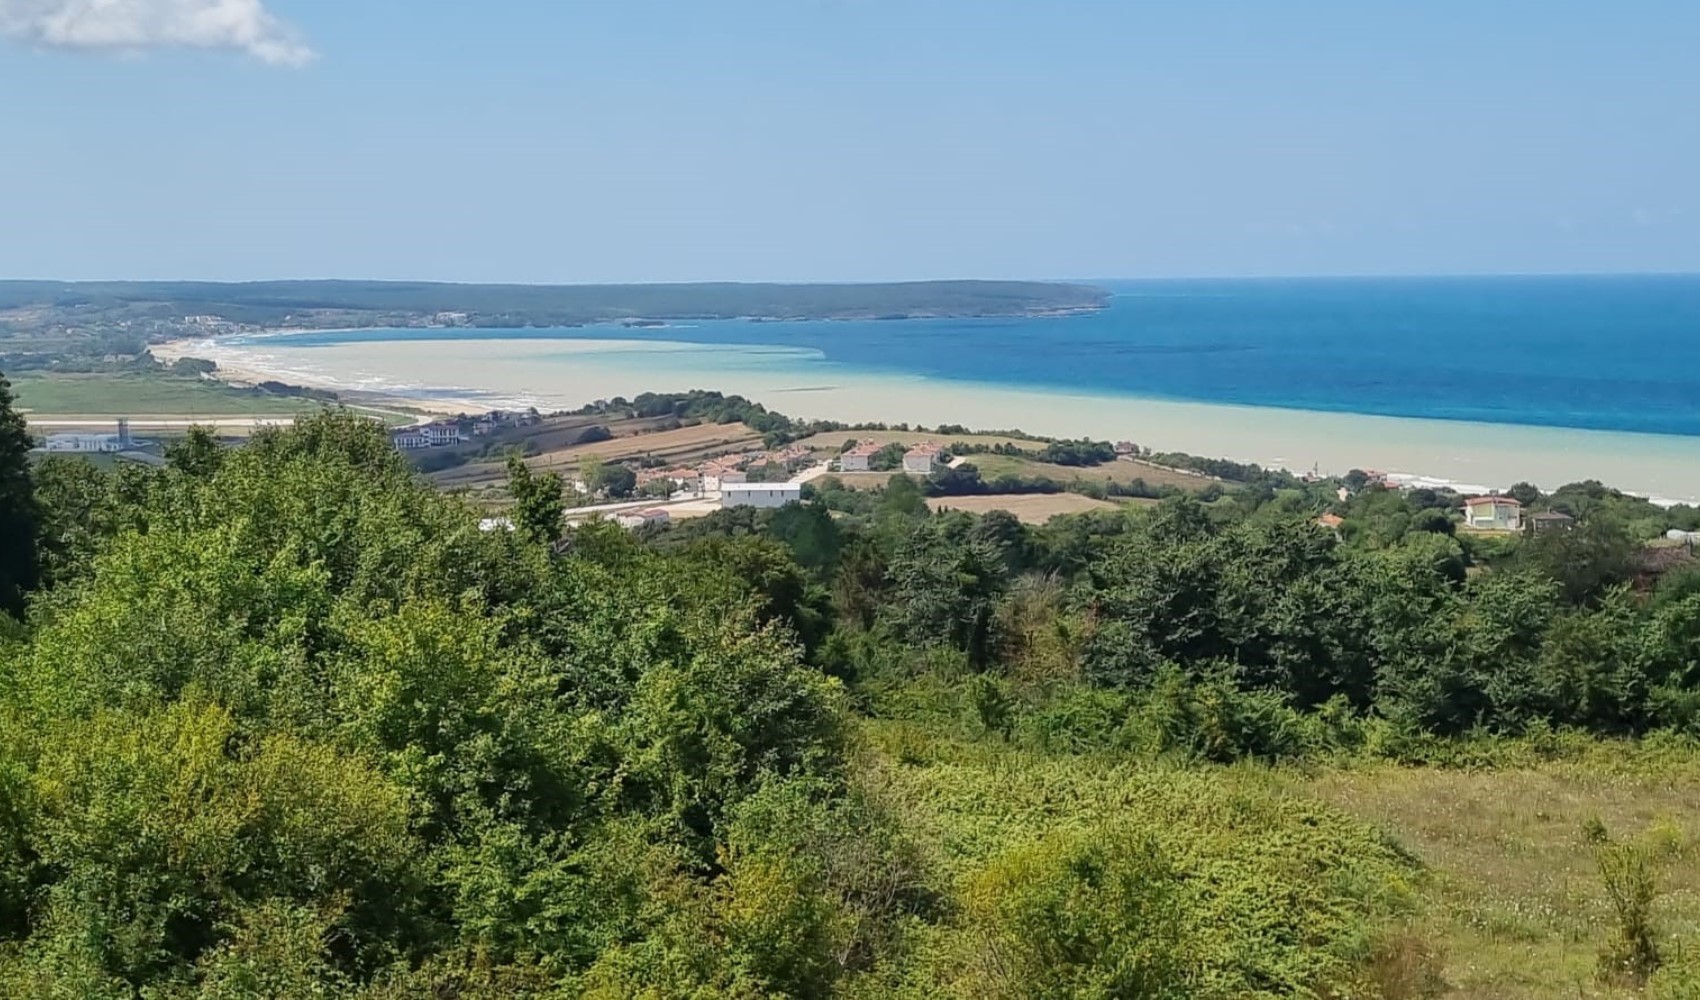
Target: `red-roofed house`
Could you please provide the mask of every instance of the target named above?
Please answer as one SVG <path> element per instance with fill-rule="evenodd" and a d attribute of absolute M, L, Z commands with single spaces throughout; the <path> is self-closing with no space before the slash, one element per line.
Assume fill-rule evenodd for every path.
<path fill-rule="evenodd" d="M 925 475 L 932 473 L 939 463 L 942 449 L 931 442 L 918 445 L 905 453 L 903 460 L 903 468 L 905 472 Z"/>
<path fill-rule="evenodd" d="M 865 441 L 842 453 L 839 460 L 841 472 L 865 472 L 870 471 L 870 459 L 881 450 L 883 446 L 874 442 Z"/>

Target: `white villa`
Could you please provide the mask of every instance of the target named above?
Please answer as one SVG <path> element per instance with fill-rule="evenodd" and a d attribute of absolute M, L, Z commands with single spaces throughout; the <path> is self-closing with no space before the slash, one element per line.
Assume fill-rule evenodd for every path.
<path fill-rule="evenodd" d="M 930 474 L 939 466 L 942 449 L 934 443 L 924 443 L 916 446 L 904 454 L 903 469 L 907 473 Z"/>
<path fill-rule="evenodd" d="M 1522 504 L 1511 497 L 1501 496 L 1472 497 L 1464 501 L 1464 524 L 1469 528 L 1516 532 L 1522 529 Z"/>
<path fill-rule="evenodd" d="M 840 470 L 844 472 L 865 472 L 870 471 L 870 459 L 881 450 L 882 446 L 873 442 L 862 442 L 841 454 L 839 460 Z"/>
<path fill-rule="evenodd" d="M 665 509 L 657 508 L 650 508 L 641 510 L 618 513 L 613 519 L 619 526 L 629 529 L 636 529 L 651 525 L 666 525 L 670 520 L 670 514 Z"/>

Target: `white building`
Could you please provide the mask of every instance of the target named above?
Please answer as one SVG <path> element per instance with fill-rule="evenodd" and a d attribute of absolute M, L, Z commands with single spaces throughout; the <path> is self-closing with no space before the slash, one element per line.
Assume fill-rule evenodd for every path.
<path fill-rule="evenodd" d="M 728 485 L 741 484 L 747 481 L 747 474 L 733 466 L 712 463 L 700 469 L 700 491 L 705 492 L 720 491 Z"/>
<path fill-rule="evenodd" d="M 423 433 L 417 429 L 408 429 L 392 433 L 392 442 L 397 449 L 404 450 L 424 449 L 430 446 L 431 440 Z"/>
<path fill-rule="evenodd" d="M 918 445 L 904 454 L 903 467 L 904 472 L 926 475 L 932 473 L 938 466 L 942 450 L 939 446 L 929 443 Z"/>
<path fill-rule="evenodd" d="M 1513 498 L 1504 496 L 1473 497 L 1464 501 L 1464 522 L 1467 527 L 1487 530 L 1520 531 L 1522 526 L 1521 503 Z"/>
<path fill-rule="evenodd" d="M 839 462 L 840 470 L 844 472 L 865 472 L 870 471 L 870 459 L 881 450 L 882 446 L 872 442 L 863 442 L 844 452 L 840 455 Z"/>
<path fill-rule="evenodd" d="M 670 522 L 670 514 L 664 509 L 652 508 L 642 510 L 618 513 L 613 519 L 619 526 L 629 529 L 636 529 L 651 525 L 664 525 Z"/>
<path fill-rule="evenodd" d="M 721 490 L 721 508 L 745 506 L 765 508 L 777 508 L 789 503 L 801 501 L 802 483 L 739 483 L 723 486 Z"/>
<path fill-rule="evenodd" d="M 425 437 L 432 446 L 449 445 L 460 443 L 463 439 L 459 426 L 451 422 L 438 422 L 426 425 L 418 429 Z"/>
<path fill-rule="evenodd" d="M 76 453 L 114 453 L 124 450 L 126 444 L 118 434 L 58 433 L 47 435 L 44 447 L 47 452 Z"/>

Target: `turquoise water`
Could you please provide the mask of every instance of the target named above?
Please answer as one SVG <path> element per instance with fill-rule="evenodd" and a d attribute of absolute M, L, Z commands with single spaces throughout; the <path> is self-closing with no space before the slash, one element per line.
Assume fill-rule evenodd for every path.
<path fill-rule="evenodd" d="M 290 336 L 291 346 L 439 339 L 650 340 L 712 345 L 769 346 L 828 380 L 835 371 L 917 375 L 952 381 L 1306 410 L 1700 436 L 1700 276 L 1100 282 L 1115 293 L 1109 308 L 1097 314 L 1059 318 L 834 322 L 700 321 L 647 330 L 601 327 L 543 330 L 369 330 Z"/>

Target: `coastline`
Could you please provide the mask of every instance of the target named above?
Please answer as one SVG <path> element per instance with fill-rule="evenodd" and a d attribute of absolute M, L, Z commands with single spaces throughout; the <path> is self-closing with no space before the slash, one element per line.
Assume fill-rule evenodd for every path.
<path fill-rule="evenodd" d="M 421 397 L 416 391 L 351 386 L 334 379 L 306 377 L 290 369 L 276 367 L 215 344 L 216 337 L 174 339 L 149 345 L 149 352 L 165 366 L 184 357 L 215 361 L 218 367 L 211 377 L 234 386 L 253 386 L 265 381 L 277 381 L 306 388 L 334 390 L 352 403 L 416 410 L 428 415 L 445 416 L 486 411 L 493 408 L 480 392 L 468 391 L 464 393 Z M 341 333 L 343 329 L 291 329 L 257 335 L 267 339 L 297 335 Z"/>
<path fill-rule="evenodd" d="M 744 349 L 670 341 L 629 339 L 610 329 L 610 338 L 594 340 L 437 339 L 424 344 L 390 340 L 291 348 L 288 333 L 239 344 L 197 339 L 154 346 L 163 361 L 187 356 L 215 361 L 220 379 L 281 380 L 440 413 L 474 412 L 494 408 L 572 409 L 598 399 L 701 388 L 740 394 L 792 417 L 928 425 L 955 424 L 1066 437 L 1130 440 L 1149 447 L 1327 474 L 1369 467 L 1420 485 L 1448 485 L 1470 493 L 1527 481 L 1547 489 L 1591 478 L 1665 502 L 1691 502 L 1700 497 L 1700 442 L 1688 437 L 1296 410 L 1053 391 L 865 372 L 845 368 L 804 349 Z"/>

